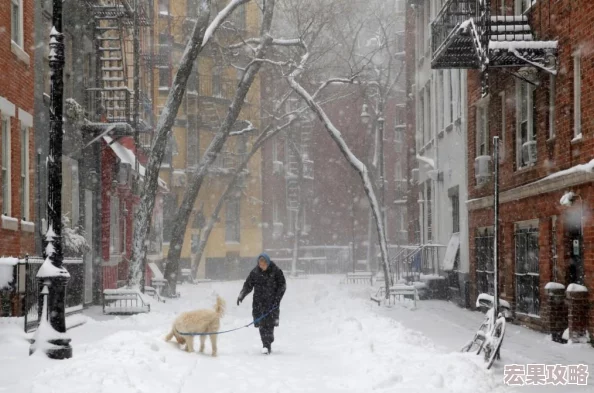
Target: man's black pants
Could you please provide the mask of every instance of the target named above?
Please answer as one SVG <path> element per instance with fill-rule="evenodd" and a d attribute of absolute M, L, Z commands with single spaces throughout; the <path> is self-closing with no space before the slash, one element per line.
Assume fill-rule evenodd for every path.
<path fill-rule="evenodd" d="M 270 349 L 271 345 L 274 341 L 274 323 L 266 321 L 259 326 L 259 330 L 263 347 Z"/>

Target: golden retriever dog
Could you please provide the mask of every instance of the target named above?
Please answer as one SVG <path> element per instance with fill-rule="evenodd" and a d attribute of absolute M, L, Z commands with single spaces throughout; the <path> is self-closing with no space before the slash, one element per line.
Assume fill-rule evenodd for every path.
<path fill-rule="evenodd" d="M 169 334 L 165 337 L 165 341 L 170 341 L 174 336 L 180 345 L 186 344 L 186 352 L 194 352 L 194 336 L 190 335 L 181 335 L 180 332 L 185 333 L 199 333 L 218 332 L 220 325 L 220 319 L 224 315 L 226 302 L 219 296 L 218 296 L 213 310 L 205 309 L 201 309 L 182 313 L 174 320 L 172 328 Z M 210 338 L 212 350 L 212 357 L 217 355 L 217 334 L 209 334 Z M 200 352 L 204 352 L 205 343 L 206 339 L 206 335 L 200 335 Z"/>

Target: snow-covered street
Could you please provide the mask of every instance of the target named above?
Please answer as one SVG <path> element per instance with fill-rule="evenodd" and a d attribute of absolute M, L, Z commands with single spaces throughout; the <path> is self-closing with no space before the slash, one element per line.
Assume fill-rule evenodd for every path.
<path fill-rule="evenodd" d="M 401 305 L 386 310 L 369 301 L 367 287 L 342 285 L 338 276 L 314 276 L 307 279 L 289 280 L 287 292 L 281 308 L 281 319 L 271 357 L 261 355 L 258 331 L 252 327 L 219 336 L 219 357 L 210 357 L 210 342 L 206 346 L 206 354 L 182 352 L 173 342 L 165 342 L 163 338 L 177 312 L 213 306 L 215 290 L 227 300 L 227 313 L 221 323 L 224 330 L 244 325 L 251 320 L 251 294 L 239 308 L 234 304 L 242 283 L 237 281 L 181 286 L 181 299 L 151 305 L 152 311 L 148 314 L 126 317 L 104 317 L 96 307 L 88 311 L 89 321 L 84 325 L 70 330 L 74 352 L 73 359 L 61 361 L 48 360 L 42 355 L 28 356 L 29 347 L 20 325 L 1 324 L 0 345 L 0 392 L 23 393 L 75 392 L 112 393 L 145 392 L 303 392 L 501 392 L 513 390 L 503 384 L 501 364 L 487 372 L 480 358 L 472 354 L 460 354 L 456 350 L 468 336 L 468 327 L 480 320 L 480 314 L 458 309 L 444 302 L 420 302 L 418 310 L 412 311 Z M 592 362 L 594 355 L 578 348 L 565 349 L 554 359 L 534 359 L 514 354 L 514 361 L 565 362 L 571 353 L 580 354 L 575 360 Z M 513 334 L 524 335 L 527 329 L 511 327 L 508 347 L 504 344 L 502 355 L 505 359 L 518 346 Z M 449 320 L 438 315 L 443 309 L 454 317 Z M 558 386 L 555 391 L 587 391 Z M 431 333 L 438 325 L 444 340 Z M 452 319 L 460 319 L 457 326 Z"/>

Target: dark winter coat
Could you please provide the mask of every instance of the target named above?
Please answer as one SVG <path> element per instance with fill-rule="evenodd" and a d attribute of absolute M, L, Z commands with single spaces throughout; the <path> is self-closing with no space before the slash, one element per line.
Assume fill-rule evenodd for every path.
<path fill-rule="evenodd" d="M 280 303 L 286 290 L 286 281 L 282 270 L 265 254 L 262 254 L 257 258 L 264 257 L 268 263 L 268 267 L 264 272 L 258 265 L 253 269 L 248 276 L 239 295 L 240 302 L 254 289 L 252 308 L 252 315 L 255 320 L 271 310 L 274 306 L 280 306 Z M 280 308 L 278 308 L 262 320 L 255 324 L 256 328 L 261 325 L 274 326 L 279 326 Z"/>

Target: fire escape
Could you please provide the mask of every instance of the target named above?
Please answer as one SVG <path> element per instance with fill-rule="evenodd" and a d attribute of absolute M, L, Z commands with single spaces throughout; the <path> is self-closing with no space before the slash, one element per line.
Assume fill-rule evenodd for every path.
<path fill-rule="evenodd" d="M 146 45 L 147 29 L 152 27 L 149 2 L 145 0 L 136 0 L 132 4 L 127 0 L 87 0 L 86 4 L 94 18 L 94 30 L 95 46 L 97 53 L 97 77 L 95 86 L 87 89 L 97 120 L 102 123 L 128 123 L 134 129 L 136 125 L 134 119 L 134 87 L 135 63 L 137 58 L 144 57 L 141 52 L 135 53 L 134 48 L 134 35 L 137 34 L 141 47 Z M 138 74 L 141 85 L 138 98 L 139 109 L 137 126 L 140 133 L 146 133 L 152 130 L 152 102 L 150 98 L 148 82 L 152 80 L 149 67 L 139 67 Z M 138 14 L 137 21 L 137 31 L 135 27 L 135 14 Z M 139 9 L 134 10 L 133 4 Z"/>
<path fill-rule="evenodd" d="M 491 0 L 447 0 L 431 25 L 433 54 L 431 64 L 432 69 L 458 68 L 463 69 L 477 69 L 481 71 L 483 96 L 487 94 L 489 85 L 488 72 L 490 68 L 520 69 L 526 67 L 555 74 L 557 69 L 557 41 L 537 41 L 535 37 L 526 15 L 491 15 Z M 526 80 L 522 72 L 515 72 L 514 76 Z"/>

